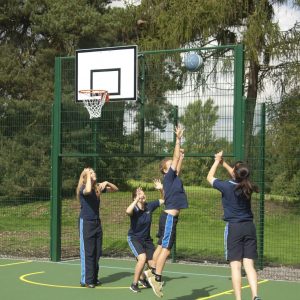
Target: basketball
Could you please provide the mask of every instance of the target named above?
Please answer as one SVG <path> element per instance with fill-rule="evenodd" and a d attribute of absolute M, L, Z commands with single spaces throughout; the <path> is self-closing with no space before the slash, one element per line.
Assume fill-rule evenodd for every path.
<path fill-rule="evenodd" d="M 194 72 L 198 70 L 202 64 L 203 62 L 203 60 L 201 56 L 195 53 L 190 53 L 186 55 L 184 59 L 184 64 L 187 70 Z"/>

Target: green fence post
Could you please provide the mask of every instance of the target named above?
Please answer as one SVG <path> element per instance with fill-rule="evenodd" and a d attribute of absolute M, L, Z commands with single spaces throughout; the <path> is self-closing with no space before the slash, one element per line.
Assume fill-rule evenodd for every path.
<path fill-rule="evenodd" d="M 245 108 L 243 95 L 244 91 L 244 51 L 243 46 L 244 45 L 240 44 L 235 47 L 234 56 L 234 108 L 233 129 L 234 155 L 236 160 L 244 160 L 244 134 L 245 112 Z"/>
<path fill-rule="evenodd" d="M 52 261 L 60 261 L 61 257 L 61 159 L 60 155 L 61 149 L 61 137 L 60 133 L 61 125 L 61 58 L 55 58 L 55 96 L 53 108 L 52 113 L 52 138 L 51 161 L 51 208 L 50 241 L 50 257 Z"/>
<path fill-rule="evenodd" d="M 260 183 L 260 187 L 259 216 L 259 229 L 258 233 L 259 233 L 258 237 L 259 241 L 258 258 L 258 265 L 260 269 L 263 269 L 264 263 L 264 258 L 263 260 L 264 254 L 264 217 L 265 211 L 264 206 L 265 184 L 265 123 L 266 125 L 265 118 L 265 104 L 264 102 L 261 106 L 261 129 L 260 148 L 259 163 L 260 177 L 259 181 Z"/>
<path fill-rule="evenodd" d="M 139 95 L 140 105 L 140 132 L 141 136 L 140 145 L 140 153 L 143 154 L 144 154 L 144 142 L 145 126 L 144 113 L 145 93 L 145 59 L 144 54 L 139 54 L 138 57 L 140 58 L 141 64 L 140 86 L 139 92 L 140 91 Z"/>
<path fill-rule="evenodd" d="M 173 108 L 174 125 L 175 126 L 179 125 L 178 124 L 178 107 L 176 104 Z M 173 263 L 176 262 L 176 238 L 172 248 L 172 254 L 171 252 L 172 257 L 172 261 Z M 174 146 L 176 142 L 176 135 L 174 132 L 173 138 Z"/>

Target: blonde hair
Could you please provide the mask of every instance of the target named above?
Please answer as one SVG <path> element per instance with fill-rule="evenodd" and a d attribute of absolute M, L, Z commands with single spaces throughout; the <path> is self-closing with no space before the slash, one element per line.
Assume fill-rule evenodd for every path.
<path fill-rule="evenodd" d="M 80 176 L 76 190 L 76 197 L 79 201 L 80 197 L 80 190 L 83 185 L 86 185 L 87 178 L 85 169 L 81 172 Z M 101 196 L 100 195 L 100 190 L 97 185 L 96 180 L 94 183 L 93 181 L 92 190 L 93 188 L 96 192 L 97 197 Z M 88 169 L 93 171 L 93 169 L 90 168 Z"/>

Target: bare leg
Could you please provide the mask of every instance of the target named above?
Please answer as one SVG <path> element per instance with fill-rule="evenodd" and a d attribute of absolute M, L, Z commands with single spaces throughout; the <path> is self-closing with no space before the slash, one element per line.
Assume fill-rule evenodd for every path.
<path fill-rule="evenodd" d="M 252 299 L 257 296 L 257 273 L 254 266 L 254 262 L 253 259 L 249 259 L 245 258 L 243 260 L 243 264 L 246 272 L 248 281 L 251 289 L 252 295 Z"/>
<path fill-rule="evenodd" d="M 163 247 L 157 259 L 156 264 L 156 274 L 161 275 L 166 261 L 168 257 L 170 254 L 170 250 Z"/>
<path fill-rule="evenodd" d="M 156 296 L 161 297 L 163 296 L 162 289 L 162 284 L 161 279 L 162 271 L 164 267 L 166 260 L 170 253 L 170 250 L 163 248 L 160 245 L 158 251 L 156 251 L 156 267 L 155 276 L 150 276 L 148 275 L 149 271 L 145 271 L 145 273 L 152 288 Z"/>
<path fill-rule="evenodd" d="M 237 300 L 241 300 L 241 283 L 242 279 L 241 276 L 241 272 L 242 262 L 240 261 L 231 261 L 230 264 L 231 269 L 232 283 L 235 295 L 235 299 Z"/>
<path fill-rule="evenodd" d="M 155 268 L 155 262 L 152 258 L 152 260 L 148 260 L 147 264 L 149 268 Z"/>
<path fill-rule="evenodd" d="M 153 255 L 153 260 L 155 263 L 156 264 L 158 257 L 160 254 L 162 249 L 161 245 L 158 245 L 156 249 L 155 250 L 154 254 Z"/>
<path fill-rule="evenodd" d="M 137 258 L 138 259 L 135 269 L 134 278 L 133 282 L 136 283 L 137 283 L 140 278 L 142 272 L 144 268 L 144 266 L 146 262 L 146 254 L 142 253 L 144 254 L 140 254 Z"/>

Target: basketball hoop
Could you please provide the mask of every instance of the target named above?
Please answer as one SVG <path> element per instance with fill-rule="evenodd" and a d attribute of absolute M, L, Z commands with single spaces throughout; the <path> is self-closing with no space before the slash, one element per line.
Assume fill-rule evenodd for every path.
<path fill-rule="evenodd" d="M 109 102 L 109 95 L 107 91 L 105 90 L 100 90 L 91 89 L 87 90 L 78 90 L 81 95 L 81 99 L 85 107 L 88 111 L 90 116 L 90 119 L 95 118 L 100 118 L 101 116 L 102 108 L 104 104 Z"/>

